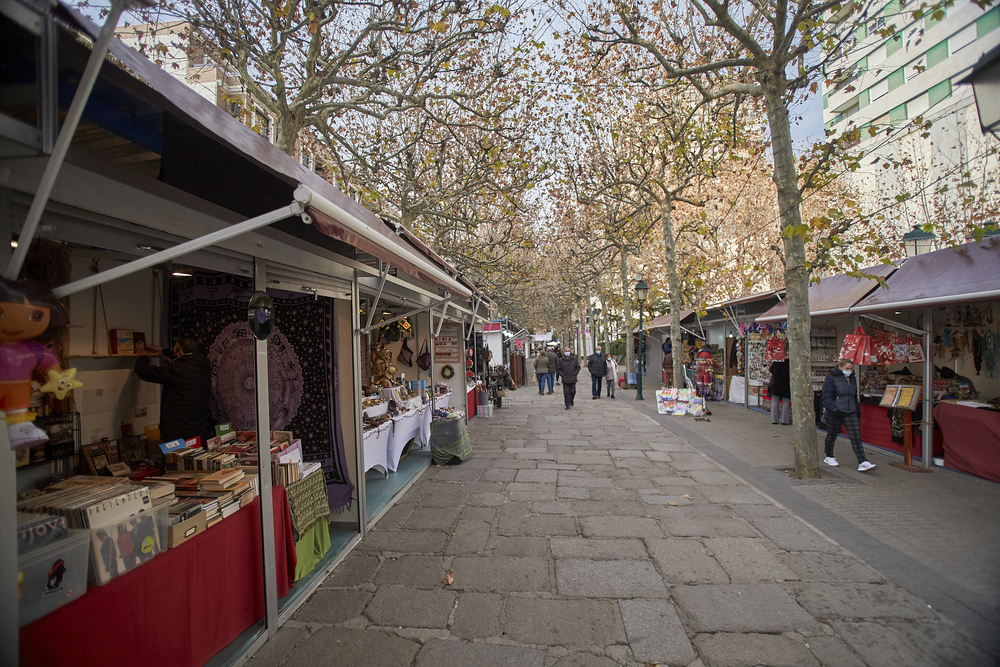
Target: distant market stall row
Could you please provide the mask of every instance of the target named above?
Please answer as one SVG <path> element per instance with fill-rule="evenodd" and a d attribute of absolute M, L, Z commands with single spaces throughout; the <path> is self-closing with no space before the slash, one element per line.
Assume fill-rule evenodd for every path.
<path fill-rule="evenodd" d="M 76 369 L 61 397 L 33 388 L 29 406 L 47 441 L 11 452 L 4 429 L 0 479 L 0 663 L 106 665 L 121 662 L 171 666 L 242 663 L 280 627 L 426 466 L 468 456 L 466 421 L 477 412 L 477 390 L 492 379 L 483 331 L 494 315 L 491 300 L 403 227 L 380 218 L 145 58 L 114 39 L 67 5 L 0 4 L 0 229 L 6 278 L 42 282 L 60 302 L 46 302 L 46 312 L 65 309 L 69 324 L 24 345 L 31 368 Z M 211 395 L 205 410 L 217 432 L 172 434 L 162 445 L 161 387 L 132 372 L 144 350 L 170 346 L 194 338 L 211 369 Z M 156 515 L 99 518 L 81 510 L 127 498 Z M 78 471 L 91 474 L 39 504 L 26 496 Z M 26 538 L 52 533 L 51 543 Z"/>

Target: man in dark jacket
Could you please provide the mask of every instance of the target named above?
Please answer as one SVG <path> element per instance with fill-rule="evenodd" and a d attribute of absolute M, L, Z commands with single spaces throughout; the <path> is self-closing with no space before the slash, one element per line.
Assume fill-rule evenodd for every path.
<path fill-rule="evenodd" d="M 602 353 L 601 347 L 597 346 L 595 353 L 588 358 L 588 369 L 592 377 L 592 398 L 595 400 L 601 398 L 602 381 L 607 373 L 607 362 Z"/>
<path fill-rule="evenodd" d="M 577 377 L 581 367 L 578 359 L 572 353 L 569 347 L 564 349 L 564 355 L 560 357 L 557 363 L 558 371 L 562 378 L 564 391 L 565 409 L 567 410 L 573 407 L 576 393 L 576 389 Z"/>
<path fill-rule="evenodd" d="M 548 394 L 553 394 L 553 389 L 552 380 L 555 379 L 556 384 L 559 384 L 558 365 L 559 356 L 553 347 L 549 347 L 546 351 L 549 367 L 548 371 L 550 375 L 548 387 Z"/>
<path fill-rule="evenodd" d="M 860 410 L 857 397 L 858 393 L 857 379 L 853 373 L 854 363 L 848 360 L 841 360 L 837 367 L 831 370 L 825 380 L 822 391 L 823 404 L 827 415 L 825 421 L 827 428 L 824 463 L 832 467 L 840 465 L 834 457 L 834 445 L 839 434 L 842 423 L 846 431 L 859 464 L 858 471 L 865 472 L 874 469 L 875 465 L 867 461 L 862 442 L 860 426 Z"/>
<path fill-rule="evenodd" d="M 151 366 L 148 354 L 138 357 L 135 366 L 135 373 L 143 380 L 163 385 L 161 397 L 160 426 L 161 441 L 166 442 L 180 438 L 192 438 L 199 435 L 204 439 L 211 436 L 209 405 L 211 386 L 211 368 L 209 360 L 203 353 L 199 342 L 193 338 L 186 336 L 180 338 L 174 346 L 172 355 L 155 346 L 146 346 L 147 353 L 159 353 L 162 359 L 159 367 Z"/>

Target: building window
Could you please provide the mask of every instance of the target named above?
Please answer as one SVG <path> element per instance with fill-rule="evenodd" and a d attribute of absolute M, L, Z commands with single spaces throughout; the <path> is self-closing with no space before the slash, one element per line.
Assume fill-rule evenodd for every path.
<path fill-rule="evenodd" d="M 897 125 L 907 121 L 907 105 L 904 103 L 890 110 L 889 118 L 890 124 Z"/>
<path fill-rule="evenodd" d="M 977 38 L 982 38 L 994 30 L 1000 28 L 1000 7 L 995 7 L 977 19 L 976 23 L 977 33 Z"/>
<path fill-rule="evenodd" d="M 950 78 L 930 88 L 928 92 L 928 98 L 929 106 L 932 107 L 943 100 L 951 96 L 952 91 Z"/>
<path fill-rule="evenodd" d="M 308 154 L 303 151 L 301 158 L 301 164 L 308 169 L 312 169 L 312 157 Z"/>
<path fill-rule="evenodd" d="M 926 60 L 925 56 L 922 56 L 905 66 L 904 71 L 906 81 L 910 81 L 926 69 Z"/>
<path fill-rule="evenodd" d="M 241 118 L 241 105 L 239 101 L 230 101 L 227 106 L 228 111 L 231 116 L 238 120 Z"/>
<path fill-rule="evenodd" d="M 869 97 L 872 102 L 886 95 L 889 91 L 889 79 L 885 78 L 875 84 L 869 88 Z"/>
<path fill-rule="evenodd" d="M 255 124 L 252 129 L 269 141 L 271 141 L 271 123 L 270 119 L 263 111 L 258 108 L 255 108 Z"/>
<path fill-rule="evenodd" d="M 924 93 L 906 103 L 907 116 L 913 118 L 921 116 L 927 112 L 931 105 L 929 102 L 929 94 Z"/>
<path fill-rule="evenodd" d="M 926 53 L 927 63 L 927 68 L 930 69 L 947 59 L 948 55 L 948 43 L 946 39 L 933 47 Z"/>
<path fill-rule="evenodd" d="M 887 55 L 886 51 L 887 45 L 884 44 L 867 56 L 867 62 L 868 70 L 870 71 L 874 70 L 886 59 Z"/>
<path fill-rule="evenodd" d="M 977 38 L 977 25 L 970 25 L 949 39 L 948 42 L 950 56 L 953 55 L 965 47 L 974 42 Z"/>

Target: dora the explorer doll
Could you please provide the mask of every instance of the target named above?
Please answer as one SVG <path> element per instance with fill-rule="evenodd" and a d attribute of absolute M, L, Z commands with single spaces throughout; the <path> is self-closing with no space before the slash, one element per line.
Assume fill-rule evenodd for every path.
<path fill-rule="evenodd" d="M 47 380 L 41 391 L 55 393 L 61 400 L 69 390 L 82 385 L 75 378 L 75 369 L 62 373 L 55 355 L 49 348 L 33 340 L 37 336 L 60 329 L 67 324 L 67 314 L 49 289 L 34 281 L 13 281 L 0 278 L 0 410 L 5 411 L 12 448 L 16 449 L 41 444 L 48 440 L 47 434 L 32 423 L 35 415 L 29 411 L 32 378 Z"/>

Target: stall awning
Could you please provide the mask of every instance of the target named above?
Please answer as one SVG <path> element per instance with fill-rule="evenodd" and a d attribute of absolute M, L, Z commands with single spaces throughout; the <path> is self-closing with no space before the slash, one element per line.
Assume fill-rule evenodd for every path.
<path fill-rule="evenodd" d="M 778 297 L 784 294 L 784 290 L 773 290 L 767 292 L 740 297 L 726 301 L 718 306 L 721 307 L 737 306 L 756 302 Z"/>
<path fill-rule="evenodd" d="M 813 317 L 844 315 L 849 313 L 852 306 L 879 286 L 875 278 L 858 278 L 841 274 L 823 278 L 809 289 L 810 312 Z M 787 300 L 782 300 L 754 321 L 764 323 L 772 323 L 786 320 L 788 315 Z M 895 264 L 882 264 L 863 269 L 864 274 L 886 278 L 898 269 Z"/>
<path fill-rule="evenodd" d="M 961 302 L 979 301 L 1000 299 L 1000 238 L 985 239 L 982 244 L 972 243 L 920 255 L 907 259 L 899 269 L 887 279 L 885 288 L 880 288 L 851 308 L 852 313 L 898 310 L 920 307 L 935 307 Z"/>
<path fill-rule="evenodd" d="M 649 330 L 669 329 L 671 325 L 672 319 L 670 314 L 666 314 L 654 318 L 645 328 Z M 682 322 L 695 311 L 692 309 L 683 309 L 680 314 L 680 322 Z"/>
<path fill-rule="evenodd" d="M 367 253 L 390 264 L 404 273 L 443 288 L 453 293 L 468 296 L 472 292 L 456 280 L 457 272 L 437 257 L 431 258 L 392 230 L 378 217 L 311 170 L 307 168 L 151 61 L 119 40 L 112 39 L 109 49 L 110 55 L 135 77 L 135 88 L 156 107 L 179 119 L 185 124 L 210 137 L 238 156 L 256 165 L 294 188 L 302 185 L 330 205 L 312 206 L 309 211 L 317 222 L 317 229 L 329 237 L 346 242 Z M 93 38 L 99 33 L 99 27 L 63 1 L 56 11 Z"/>

